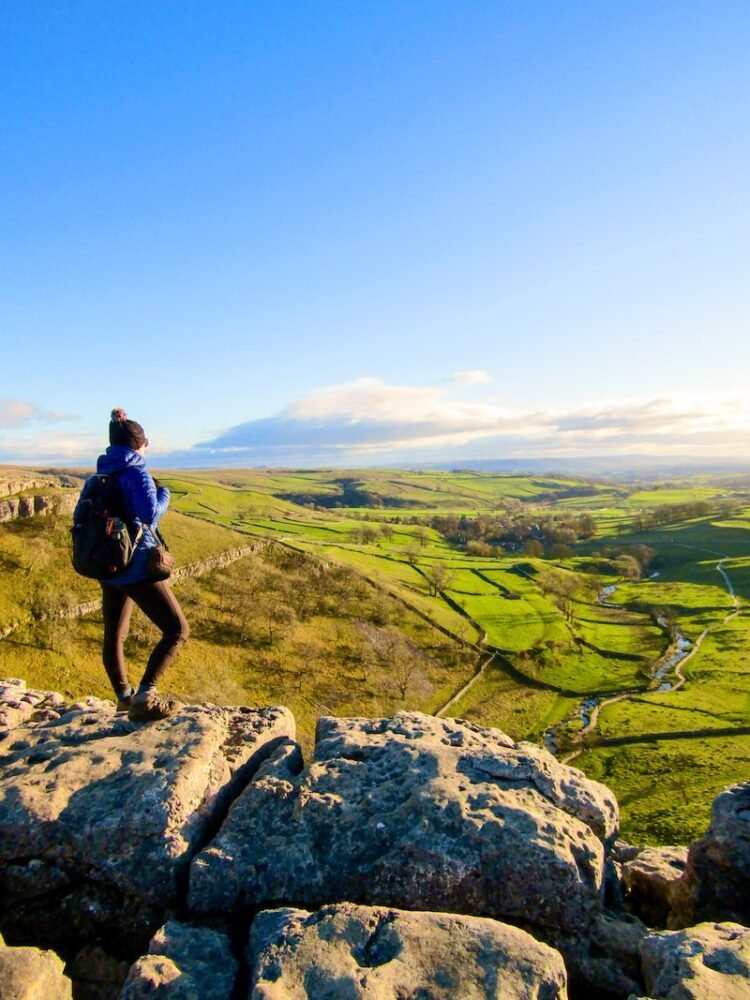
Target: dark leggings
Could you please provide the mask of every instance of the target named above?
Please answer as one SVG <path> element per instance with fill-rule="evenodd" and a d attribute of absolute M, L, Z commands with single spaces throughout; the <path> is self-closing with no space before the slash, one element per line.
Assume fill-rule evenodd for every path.
<path fill-rule="evenodd" d="M 162 636 L 150 655 L 141 683 L 142 686 L 154 686 L 175 658 L 189 635 L 189 627 L 178 602 L 168 583 L 164 581 L 145 581 L 121 586 L 102 585 L 104 629 L 103 662 L 115 694 L 119 697 L 127 694 L 130 688 L 123 648 L 128 632 L 133 605 L 136 604 L 161 632 Z"/>

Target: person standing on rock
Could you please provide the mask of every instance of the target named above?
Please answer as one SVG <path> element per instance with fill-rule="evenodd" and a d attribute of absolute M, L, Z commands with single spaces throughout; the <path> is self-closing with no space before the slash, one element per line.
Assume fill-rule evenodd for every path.
<path fill-rule="evenodd" d="M 97 459 L 97 474 L 117 476 L 115 488 L 120 499 L 121 515 L 133 536 L 138 538 L 131 560 L 117 575 L 101 581 L 104 626 L 103 661 L 117 701 L 117 712 L 127 711 L 131 721 L 144 722 L 168 717 L 178 710 L 180 702 L 157 693 L 157 684 L 188 638 L 189 626 L 168 581 L 150 579 L 148 566 L 149 550 L 157 547 L 156 526 L 168 508 L 170 493 L 165 486 L 158 485 L 146 469 L 144 456 L 148 441 L 141 424 L 129 419 L 123 409 L 113 409 L 109 429 L 110 447 Z M 123 649 L 135 603 L 161 632 L 161 638 L 152 651 L 138 689 L 134 691 L 129 681 Z M 87 498 L 85 486 L 78 504 Z"/>

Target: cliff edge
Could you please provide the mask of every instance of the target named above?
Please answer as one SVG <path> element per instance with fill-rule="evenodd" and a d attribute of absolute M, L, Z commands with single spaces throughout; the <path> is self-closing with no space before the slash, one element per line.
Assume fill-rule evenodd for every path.
<path fill-rule="evenodd" d="M 501 731 L 406 711 L 386 719 L 319 719 L 313 759 L 305 765 L 288 709 L 193 705 L 158 723 L 135 725 L 111 703 L 92 698 L 70 705 L 56 692 L 28 691 L 21 680 L 0 683 L 0 996 L 65 996 L 89 997 L 301 998 L 504 998 L 750 997 L 750 781 L 721 793 L 707 834 L 689 848 L 638 848 L 618 841 L 618 806 L 611 791 L 532 743 L 516 743 Z"/>

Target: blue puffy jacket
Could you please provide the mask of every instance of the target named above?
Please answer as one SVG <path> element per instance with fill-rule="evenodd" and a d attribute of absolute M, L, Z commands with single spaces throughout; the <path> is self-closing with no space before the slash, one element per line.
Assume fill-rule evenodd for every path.
<path fill-rule="evenodd" d="M 140 582 L 148 578 L 146 566 L 148 550 L 156 546 L 157 541 L 150 527 L 156 526 L 168 508 L 170 497 L 169 490 L 163 486 L 156 487 L 154 480 L 145 467 L 144 457 L 128 447 L 121 445 L 110 445 L 97 461 L 97 474 L 109 474 L 123 470 L 117 479 L 117 487 L 122 497 L 123 515 L 133 534 L 137 533 L 139 527 L 143 525 L 143 530 L 130 563 L 121 573 L 102 582 L 113 586 Z M 85 499 L 86 489 L 85 485 L 80 498 Z"/>

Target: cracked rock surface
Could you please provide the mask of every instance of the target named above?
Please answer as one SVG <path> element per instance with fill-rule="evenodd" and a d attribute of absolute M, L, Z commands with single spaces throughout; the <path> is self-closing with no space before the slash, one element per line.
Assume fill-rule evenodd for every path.
<path fill-rule="evenodd" d="M 252 976 L 250 1000 L 335 1000 L 392 1000 L 397 997 L 442 1000 L 559 1000 L 567 997 L 565 969 L 560 954 L 520 930 L 490 919 L 441 913 L 428 913 L 342 903 L 325 907 L 315 913 L 287 908 L 261 912 L 252 924 L 248 954 Z"/>
<path fill-rule="evenodd" d="M 219 825 L 229 803 L 278 741 L 294 735 L 294 720 L 289 711 L 280 707 L 256 710 L 190 705 L 168 720 L 137 726 L 115 711 L 113 703 L 92 699 L 64 710 L 59 718 L 26 721 L 0 737 L 0 908 L 2 927 L 26 942 L 42 941 L 66 953 L 102 935 L 112 938 L 122 954 L 144 944 L 163 920 L 163 911 L 176 902 L 191 857 Z"/>
<path fill-rule="evenodd" d="M 613 793 L 531 743 L 515 743 L 499 730 L 484 729 L 460 721 L 404 712 L 388 719 L 320 719 L 313 763 L 303 772 L 292 747 L 286 746 L 261 771 L 233 806 L 219 834 L 191 865 L 189 904 L 196 912 L 215 913 L 235 909 L 266 907 L 291 901 L 311 908 L 343 899 L 411 909 L 448 911 L 519 920 L 532 925 L 575 932 L 589 925 L 601 908 L 605 844 L 614 839 L 619 818 Z"/>

